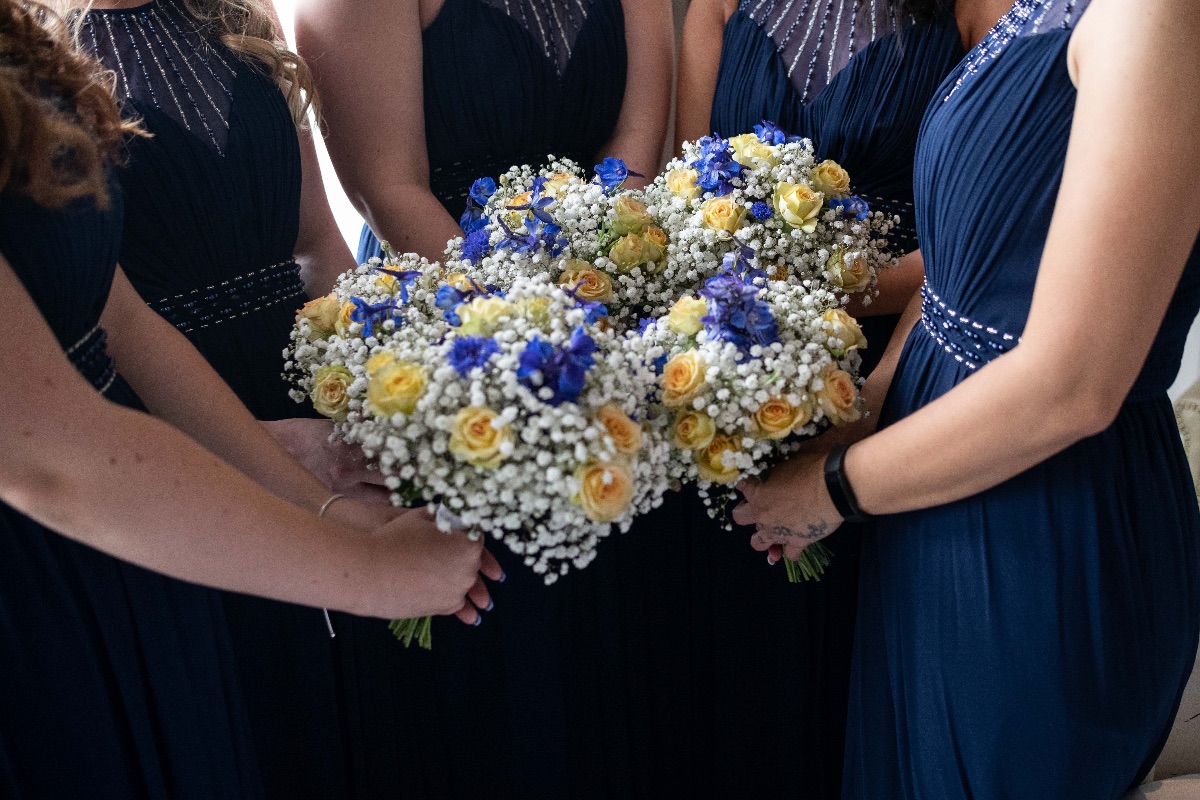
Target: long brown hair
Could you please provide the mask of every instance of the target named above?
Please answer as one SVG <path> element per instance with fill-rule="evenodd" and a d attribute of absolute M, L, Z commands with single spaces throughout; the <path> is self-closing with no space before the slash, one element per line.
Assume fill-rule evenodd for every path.
<path fill-rule="evenodd" d="M 0 190 L 15 191 L 47 207 L 59 207 L 75 199 L 92 196 L 100 206 L 108 206 L 107 167 L 117 154 L 124 136 L 138 129 L 122 119 L 104 75 L 96 64 L 72 48 L 65 24 L 52 11 L 36 3 L 0 0 Z"/>

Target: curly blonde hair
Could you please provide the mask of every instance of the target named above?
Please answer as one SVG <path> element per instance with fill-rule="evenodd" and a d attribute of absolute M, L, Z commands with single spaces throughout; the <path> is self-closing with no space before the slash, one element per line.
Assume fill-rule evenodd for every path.
<path fill-rule="evenodd" d="M 138 128 L 122 119 L 105 76 L 96 64 L 72 48 L 66 25 L 51 10 L 37 3 L 0 0 L 0 189 L 26 195 L 43 206 L 56 208 L 78 198 L 91 197 L 103 208 L 109 204 L 107 168 L 117 156 L 125 135 L 138 132 Z"/>
<path fill-rule="evenodd" d="M 307 123 L 307 113 L 310 108 L 319 116 L 319 107 L 312 75 L 306 62 L 297 54 L 289 49 L 282 36 L 270 0 L 179 0 L 183 7 L 197 23 L 203 33 L 218 39 L 227 47 L 251 63 L 261 66 L 283 91 L 297 127 L 304 127 Z"/>

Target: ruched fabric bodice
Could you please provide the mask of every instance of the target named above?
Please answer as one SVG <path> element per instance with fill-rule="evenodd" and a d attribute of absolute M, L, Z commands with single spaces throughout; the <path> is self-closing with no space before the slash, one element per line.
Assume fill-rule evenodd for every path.
<path fill-rule="evenodd" d="M 92 10 L 85 19 L 80 41 L 116 76 L 116 90 L 128 115 L 139 117 L 152 137 L 131 139 L 119 176 L 128 206 L 120 263 L 143 298 L 188 337 L 259 419 L 295 417 L 300 409 L 288 396 L 282 373 L 282 353 L 296 310 L 305 300 L 298 268 L 292 260 L 299 222 L 301 171 L 297 132 L 282 92 L 259 65 L 247 61 L 199 30 L 176 0 L 154 0 L 131 9 Z"/>
<path fill-rule="evenodd" d="M 261 797 L 261 787 L 231 654 L 225 619 L 218 593 L 148 572 L 61 536 L 0 503 L 0 678 L 7 691 L 0 723 L 0 794 L 6 798 L 125 797 L 241 800 Z M 109 400 L 131 408 L 142 407 L 133 392 L 114 370 L 99 321 L 110 291 L 120 240 L 122 205 L 119 187 L 113 182 L 111 204 L 103 211 L 89 200 L 78 201 L 61 210 L 48 210 L 12 193 L 0 193 L 0 252 L 23 284 L 75 368 Z"/>
<path fill-rule="evenodd" d="M 1000 797 L 1047 800 L 1069 796 L 1117 800 L 1146 774 L 1164 743 L 1194 659 L 1200 625 L 1200 510 L 1166 390 L 1177 371 L 1187 330 L 1200 307 L 1200 261 L 1193 252 L 1142 373 L 1112 426 L 989 490 L 942 506 L 882 518 L 863 538 L 861 584 L 848 729 L 844 797 L 877 800 Z M 905 344 L 879 424 L 895 424 L 948 392 L 1020 342 L 1053 214 L 1071 134 L 1076 94 L 1066 66 L 1071 31 L 1089 4 L 1070 0 L 1020 0 L 941 87 L 924 120 L 916 160 L 917 224 L 926 266 L 924 314 Z M 929 437 L 929 458 L 939 458 L 937 437 Z"/>
<path fill-rule="evenodd" d="M 938 86 L 963 55 L 958 31 L 952 18 L 906 26 L 898 33 L 891 27 L 860 20 L 855 52 L 849 56 L 841 50 L 806 53 L 803 64 L 824 65 L 839 60 L 845 65 L 822 83 L 827 71 L 803 69 L 789 54 L 790 39 L 782 39 L 778 27 L 794 25 L 802 32 L 820 24 L 819 19 L 790 19 L 788 8 L 799 4 L 778 4 L 778 10 L 761 8 L 763 0 L 744 0 L 726 24 L 711 119 L 713 129 L 725 137 L 747 132 L 763 119 L 774 121 L 789 133 L 812 139 L 818 158 L 836 160 L 850 172 L 854 191 L 868 199 L 874 208 L 901 216 L 901 224 L 892 236 L 899 253 L 917 249 L 913 218 L 913 161 L 922 115 Z M 832 19 L 858 5 L 857 0 L 838 0 L 836 8 L 822 9 Z"/>
<path fill-rule="evenodd" d="M 626 92 L 627 61 L 623 10 L 620 0 L 447 0 L 422 37 L 425 136 L 432 192 L 456 220 L 462 214 L 470 185 L 477 177 L 496 177 L 514 165 L 543 163 L 548 155 L 572 158 L 589 170 L 596 162 L 598 153 L 614 132 Z M 359 249 L 360 262 L 379 252 L 379 243 L 365 227 Z"/>

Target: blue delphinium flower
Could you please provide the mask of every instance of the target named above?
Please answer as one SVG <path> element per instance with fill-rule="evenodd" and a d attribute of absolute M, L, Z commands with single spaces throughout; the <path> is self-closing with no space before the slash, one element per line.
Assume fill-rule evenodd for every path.
<path fill-rule="evenodd" d="M 710 339 L 731 342 L 745 353 L 754 345 L 768 345 L 778 341 L 779 335 L 777 322 L 769 304 L 759 298 L 759 289 L 736 275 L 728 273 L 723 273 L 707 280 L 699 294 L 707 300 L 709 313 L 701 320 Z"/>
<path fill-rule="evenodd" d="M 753 260 L 756 256 L 754 249 L 743 243 L 735 237 L 733 240 L 737 245 L 736 249 L 725 254 L 723 258 L 721 270 L 726 273 L 735 275 L 747 283 L 751 283 L 761 280 L 766 280 L 768 276 L 764 270 L 754 267 Z"/>
<path fill-rule="evenodd" d="M 398 325 L 403 322 L 403 313 L 401 305 L 392 299 L 373 305 L 358 297 L 352 297 L 350 302 L 355 306 L 350 315 L 351 321 L 362 324 L 361 335 L 365 338 L 371 337 L 376 326 L 381 325 L 388 319 L 394 319 Z"/>
<path fill-rule="evenodd" d="M 594 353 L 597 346 L 581 325 L 574 331 L 570 340 L 557 348 L 535 336 L 526 346 L 520 357 L 517 378 L 530 389 L 549 388 L 553 394 L 548 401 L 551 405 L 558 406 L 565 402 L 574 402 L 582 392 L 585 386 L 587 373 L 595 364 Z"/>
<path fill-rule="evenodd" d="M 485 367 L 492 356 L 500 352 L 500 348 L 496 341 L 490 337 L 472 336 L 455 339 L 447 358 L 450 364 L 462 377 L 466 378 L 473 369 Z"/>
<path fill-rule="evenodd" d="M 463 242 L 463 259 L 475 266 L 491 252 L 490 237 L 490 232 L 483 228 L 468 233 Z"/>
<path fill-rule="evenodd" d="M 483 213 L 483 208 L 496 190 L 496 185 L 494 180 L 490 178 L 480 178 L 473 183 L 470 189 L 465 209 L 460 219 L 459 224 L 464 234 L 470 234 L 482 229 L 487 225 L 487 220 Z"/>
<path fill-rule="evenodd" d="M 855 195 L 845 198 L 834 198 L 829 201 L 829 207 L 839 212 L 848 217 L 852 217 L 858 221 L 865 221 L 869 215 L 869 205 L 864 199 Z"/>
<path fill-rule="evenodd" d="M 521 231 L 512 231 L 502 220 L 499 224 L 505 233 L 505 238 L 496 245 L 496 250 L 511 249 L 518 253 L 531 253 L 543 248 L 553 256 L 558 256 L 569 242 L 561 235 L 561 227 L 553 223 L 547 224 L 534 217 L 527 217 Z"/>
<path fill-rule="evenodd" d="M 790 136 L 775 123 L 768 120 L 764 120 L 754 127 L 754 131 L 761 142 L 771 145 L 780 145 L 791 142 L 797 141 L 802 137 L 794 136 Z"/>
<path fill-rule="evenodd" d="M 639 319 L 638 326 L 639 335 L 644 336 L 648 329 L 657 321 L 652 317 L 644 317 Z"/>
<path fill-rule="evenodd" d="M 595 167 L 596 178 L 606 191 L 610 193 L 620 187 L 630 176 L 639 177 L 645 177 L 639 173 L 629 170 L 627 164 L 622 159 L 611 157 L 606 157 L 603 162 Z"/>
<path fill-rule="evenodd" d="M 597 301 L 590 301 L 579 296 L 578 291 L 582 282 L 573 287 L 562 287 L 564 292 L 574 299 L 576 303 L 576 307 L 585 311 L 585 322 L 588 324 L 594 324 L 600 319 L 608 316 L 608 310 L 606 305 Z"/>
<path fill-rule="evenodd" d="M 485 177 L 476 180 L 472 185 L 469 192 L 470 199 L 480 206 L 485 206 L 495 192 L 497 187 L 495 180 L 489 177 Z"/>
<path fill-rule="evenodd" d="M 396 279 L 399 286 L 402 303 L 409 303 L 409 292 L 417 278 L 421 276 L 421 272 L 417 270 L 397 270 L 384 267 L 375 267 L 373 271 L 379 273 L 389 275 Z"/>
<path fill-rule="evenodd" d="M 545 178 L 539 177 L 533 180 L 531 191 L 531 198 L 528 203 L 519 205 L 511 204 L 506 207 L 511 211 L 529 211 L 531 215 L 544 224 L 554 224 L 554 218 L 546 209 L 555 202 L 554 197 L 548 194 L 544 194 Z"/>
<path fill-rule="evenodd" d="M 726 140 L 715 134 L 713 136 L 701 138 L 698 142 L 699 151 L 696 158 L 688 164 L 699 173 L 696 183 L 706 191 L 711 191 L 720 197 L 733 191 L 732 179 L 740 175 L 743 166 L 733 159 L 733 151 Z"/>
<path fill-rule="evenodd" d="M 751 212 L 755 219 L 761 222 L 770 219 L 773 215 L 773 210 L 769 204 L 760 201 L 753 204 L 751 208 Z"/>

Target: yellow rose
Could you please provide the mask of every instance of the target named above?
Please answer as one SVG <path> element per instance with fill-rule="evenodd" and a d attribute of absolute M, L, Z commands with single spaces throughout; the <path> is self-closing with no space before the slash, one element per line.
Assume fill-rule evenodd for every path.
<path fill-rule="evenodd" d="M 696 461 L 699 477 L 703 480 L 722 485 L 733 485 L 740 476 L 740 469 L 736 466 L 725 463 L 724 456 L 728 454 L 736 454 L 740 452 L 739 441 L 737 437 L 725 435 L 715 435 L 708 445 L 695 451 L 694 456 Z"/>
<path fill-rule="evenodd" d="M 705 382 L 706 366 L 698 351 L 689 351 L 673 357 L 664 367 L 660 382 L 663 389 L 663 404 L 675 408 L 689 404 L 697 395 Z"/>
<path fill-rule="evenodd" d="M 827 263 L 830 283 L 847 293 L 852 293 L 864 290 L 871 284 L 871 273 L 869 265 L 865 258 L 855 255 L 847 265 L 844 252 L 837 248 L 830 257 Z"/>
<path fill-rule="evenodd" d="M 604 427 L 613 440 L 616 451 L 628 455 L 636 454 L 641 448 L 643 443 L 643 434 L 641 426 L 613 404 L 606 404 L 596 411 L 596 418 Z"/>
<path fill-rule="evenodd" d="M 822 375 L 823 387 L 817 394 L 817 400 L 826 415 L 834 425 L 843 425 L 855 422 L 861 417 L 858 400 L 859 396 L 858 389 L 850 375 L 845 371 L 838 369 L 832 369 Z"/>
<path fill-rule="evenodd" d="M 698 171 L 690 168 L 679 168 L 671 170 L 667 175 L 666 183 L 669 190 L 674 194 L 689 203 L 701 196 L 701 190 L 697 183 L 699 176 Z"/>
<path fill-rule="evenodd" d="M 672 428 L 672 442 L 677 448 L 685 450 L 700 450 L 707 447 L 711 442 L 716 433 L 715 423 L 712 418 L 702 412 L 686 411 L 676 416 Z"/>
<path fill-rule="evenodd" d="M 400 285 L 398 280 L 392 275 L 385 273 L 381 273 L 376 280 L 376 285 L 379 290 L 391 294 L 395 294 L 399 289 Z"/>
<path fill-rule="evenodd" d="M 604 463 L 594 463 L 581 468 L 574 474 L 580 485 L 580 489 L 573 499 L 577 504 L 581 505 L 587 517 L 596 522 L 605 523 L 614 521 L 628 510 L 634 494 L 634 477 L 628 465 L 615 461 Z"/>
<path fill-rule="evenodd" d="M 801 416 L 802 411 L 781 397 L 772 397 L 762 404 L 753 416 L 755 434 L 760 438 L 778 440 L 785 438 L 794 430 L 796 421 Z"/>
<path fill-rule="evenodd" d="M 355 309 L 354 303 L 346 302 L 341 305 L 334 326 L 334 330 L 340 336 L 346 336 L 352 323 L 351 315 Z"/>
<path fill-rule="evenodd" d="M 461 329 L 463 333 L 470 335 L 489 336 L 497 330 L 503 317 L 510 316 L 513 312 L 513 305 L 501 297 L 476 297 L 470 302 L 458 308 L 457 313 L 461 321 Z"/>
<path fill-rule="evenodd" d="M 623 272 L 628 272 L 643 265 L 654 262 L 657 248 L 651 248 L 646 240 L 638 234 L 628 234 L 617 241 L 610 250 L 608 257 Z"/>
<path fill-rule="evenodd" d="M 820 213 L 824 205 L 824 196 L 806 184 L 797 184 L 782 182 L 776 186 L 773 199 L 775 208 L 786 223 L 807 233 L 811 233 L 815 231 Z"/>
<path fill-rule="evenodd" d="M 728 141 L 733 151 L 733 157 L 739 164 L 753 169 L 760 165 L 771 167 L 778 163 L 775 153 L 771 147 L 760 140 L 756 134 L 749 133 L 732 137 Z"/>
<path fill-rule="evenodd" d="M 446 284 L 462 292 L 472 291 L 475 287 L 470 278 L 467 274 L 460 272 L 457 272 L 448 274 L 445 280 Z"/>
<path fill-rule="evenodd" d="M 519 312 L 536 326 L 541 327 L 549 324 L 550 318 L 549 312 L 550 298 L 546 297 L 536 297 L 524 299 L 520 301 Z"/>
<path fill-rule="evenodd" d="M 381 369 L 395 363 L 396 359 L 391 353 L 385 351 L 377 353 L 369 358 L 365 365 L 368 376 L 372 376 Z"/>
<path fill-rule="evenodd" d="M 614 204 L 615 220 L 612 229 L 615 235 L 619 237 L 632 233 L 642 233 L 653 221 L 645 203 L 629 195 L 620 195 Z"/>
<path fill-rule="evenodd" d="M 344 421 L 348 412 L 349 396 L 348 391 L 354 377 L 349 370 L 340 366 L 323 366 L 317 370 L 314 376 L 314 384 L 311 394 L 314 409 L 319 413 L 336 421 Z"/>
<path fill-rule="evenodd" d="M 558 280 L 558 285 L 563 288 L 572 291 L 581 299 L 596 302 L 610 302 L 613 298 L 613 289 L 611 280 L 604 272 L 594 269 L 586 262 L 571 260 L 564 264 L 564 270 Z"/>
<path fill-rule="evenodd" d="M 811 422 L 814 412 L 813 401 L 810 395 L 805 395 L 803 400 L 801 406 L 797 408 L 797 415 L 793 423 L 792 430 L 794 433 L 798 433 Z"/>
<path fill-rule="evenodd" d="M 667 234 L 660 228 L 656 226 L 650 226 L 641 234 L 647 249 L 647 254 L 656 268 L 661 268 L 666 258 L 669 241 Z"/>
<path fill-rule="evenodd" d="M 569 185 L 578 179 L 569 173 L 556 173 L 547 178 L 544 185 L 547 193 L 556 197 Z"/>
<path fill-rule="evenodd" d="M 372 413 L 378 416 L 390 416 L 395 413 L 412 414 L 425 391 L 428 383 L 428 377 L 425 368 L 421 365 L 403 361 L 394 361 L 379 368 L 369 376 L 367 395 Z"/>
<path fill-rule="evenodd" d="M 330 294 L 305 303 L 297 313 L 297 319 L 308 319 L 313 337 L 318 338 L 325 338 L 333 334 L 342 307 L 334 294 Z"/>
<path fill-rule="evenodd" d="M 850 315 L 840 308 L 833 308 L 826 311 L 822 316 L 822 320 L 830 326 L 830 335 L 844 342 L 843 347 L 833 352 L 840 357 L 853 350 L 867 349 L 867 341 L 857 321 Z"/>
<path fill-rule="evenodd" d="M 705 202 L 701 209 L 703 221 L 706 226 L 718 232 L 732 234 L 739 228 L 746 214 L 746 210 L 730 196 L 713 197 Z"/>
<path fill-rule="evenodd" d="M 850 176 L 838 163 L 832 160 L 825 160 L 814 168 L 811 176 L 813 188 L 828 197 L 842 198 L 848 196 L 850 188 Z"/>
<path fill-rule="evenodd" d="M 684 296 L 679 298 L 669 312 L 667 322 L 670 330 L 681 335 L 690 336 L 696 335 L 703 327 L 702 319 L 707 313 L 707 304 L 705 300 L 691 296 Z"/>
<path fill-rule="evenodd" d="M 495 469 L 503 461 L 502 446 L 511 439 L 510 425 L 503 425 L 498 427 L 494 424 L 499 415 L 490 408 L 477 406 L 472 406 L 460 410 L 453 421 L 449 449 L 459 459 L 480 468 Z"/>

